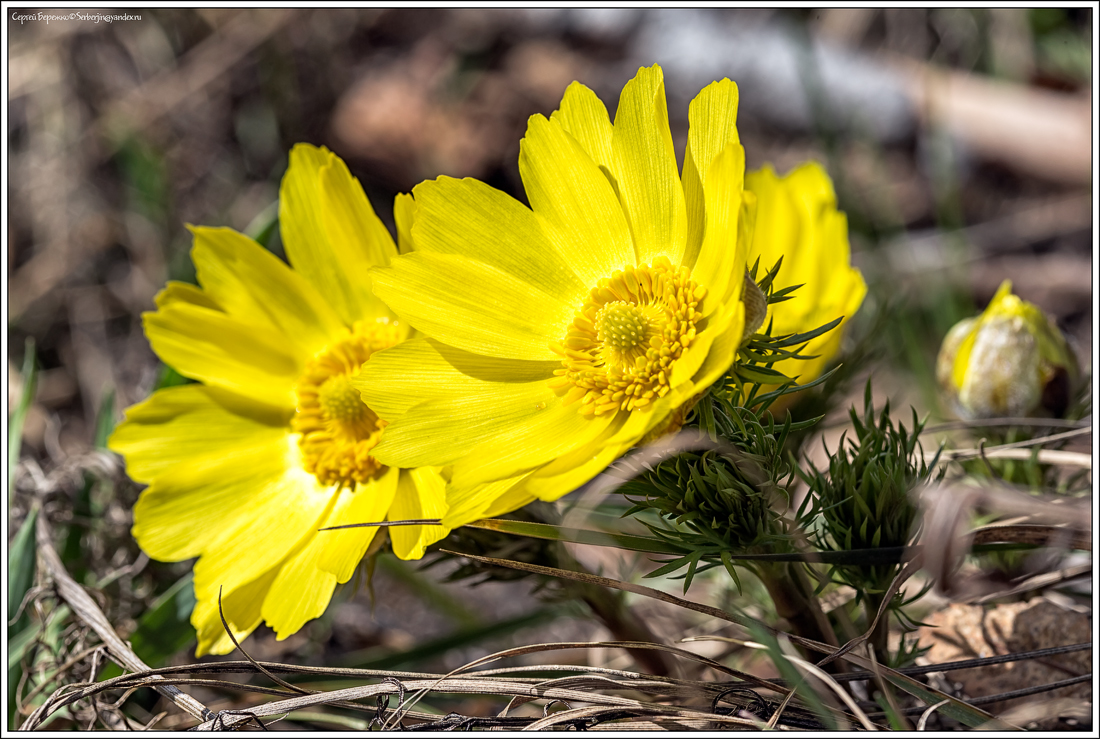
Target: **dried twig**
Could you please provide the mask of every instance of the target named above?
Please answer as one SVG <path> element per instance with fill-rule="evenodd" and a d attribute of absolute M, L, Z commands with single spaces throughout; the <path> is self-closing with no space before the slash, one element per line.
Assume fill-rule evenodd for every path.
<path fill-rule="evenodd" d="M 117 634 L 109 620 L 91 597 L 67 572 L 53 546 L 46 515 L 40 515 L 37 520 L 36 541 L 39 555 L 56 584 L 61 598 L 67 602 L 75 615 L 83 622 L 92 628 L 104 643 L 112 657 L 122 666 L 138 673 L 151 670 Z M 172 685 L 156 684 L 165 678 L 155 675 L 149 677 L 151 686 L 197 720 L 208 720 L 214 717 L 213 713 L 199 702 Z M 32 728 L 37 724 L 38 714 L 37 710 L 20 728 Z"/>
<path fill-rule="evenodd" d="M 985 448 L 973 449 L 947 450 L 941 452 L 929 452 L 925 454 L 925 462 L 932 462 L 939 453 L 939 461 L 944 463 L 978 458 L 1027 460 L 1037 453 L 1039 463 L 1081 467 L 1087 469 L 1092 469 L 1092 459 L 1090 454 L 1058 450 L 1040 449 L 1036 453 L 1025 448 L 1060 441 L 1093 432 L 1091 426 L 1078 428 L 1058 434 Z"/>

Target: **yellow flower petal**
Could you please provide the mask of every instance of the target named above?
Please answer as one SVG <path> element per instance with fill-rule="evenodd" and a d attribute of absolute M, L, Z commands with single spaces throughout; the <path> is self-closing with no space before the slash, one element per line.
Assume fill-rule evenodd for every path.
<path fill-rule="evenodd" d="M 399 253 L 405 254 L 413 250 L 411 230 L 417 211 L 416 203 L 412 195 L 402 193 L 395 196 L 394 209 L 394 218 L 398 235 L 397 242 Z"/>
<path fill-rule="evenodd" d="M 607 113 L 606 107 L 594 92 L 579 82 L 573 82 L 567 88 L 562 100 L 560 109 L 553 112 L 551 118 L 558 121 L 564 130 L 572 136 L 596 164 L 609 172 L 613 162 L 612 148 L 613 128 Z"/>
<path fill-rule="evenodd" d="M 485 383 L 477 393 L 460 392 L 437 397 L 414 406 L 387 428 L 374 452 L 375 457 L 385 463 L 404 467 L 443 466 L 468 453 L 479 444 L 506 432 L 515 426 L 530 424 L 536 417 L 549 412 L 551 404 L 560 405 L 560 401 L 544 381 L 508 384 Z M 448 439 L 445 445 L 439 443 L 440 438 Z"/>
<path fill-rule="evenodd" d="M 220 389 L 196 385 L 186 385 L 159 390 L 146 400 L 127 409 L 126 418 L 115 430 L 108 441 L 108 448 L 127 457 L 127 473 L 137 482 L 148 483 L 159 475 L 183 473 L 216 477 L 224 466 L 251 467 L 253 460 L 248 459 L 246 464 L 236 464 L 234 460 L 258 447 L 256 472 L 267 470 L 279 475 L 284 468 L 282 456 L 271 457 L 268 450 L 284 443 L 290 411 L 265 405 Z"/>
<path fill-rule="evenodd" d="M 223 590 L 221 600 L 221 614 L 218 605 L 218 592 L 196 594 L 196 604 L 191 617 L 191 623 L 195 627 L 198 638 L 196 657 L 201 657 L 206 654 L 227 654 L 236 648 L 233 642 L 225 632 L 221 617 L 222 612 L 238 642 L 246 638 L 261 622 L 261 606 L 277 573 L 277 568 L 273 568 L 266 573 L 250 583 L 231 591 Z M 201 566 L 197 563 L 196 570 Z"/>
<path fill-rule="evenodd" d="M 616 445 L 611 445 L 584 450 L 578 450 L 562 457 L 531 475 L 524 484 L 524 490 L 538 499 L 546 501 L 553 501 L 589 482 L 631 447 L 633 443 L 623 443 Z"/>
<path fill-rule="evenodd" d="M 469 487 L 503 476 L 510 476 L 548 462 L 579 447 L 590 444 L 605 432 L 614 419 L 612 414 L 590 417 L 579 414 L 575 406 L 563 406 L 555 396 L 554 402 L 540 401 L 548 404 L 544 410 L 519 422 L 512 423 L 501 433 L 472 448 L 464 458 L 454 463 L 451 484 L 457 488 Z"/>
<path fill-rule="evenodd" d="M 445 395 L 481 396 L 491 406 L 497 393 L 510 384 L 545 381 L 560 365 L 560 361 L 534 362 L 488 357 L 448 346 L 431 339 L 419 338 L 407 341 L 372 356 L 351 383 L 363 394 L 363 401 L 382 418 L 388 420 L 396 418 L 417 404 Z"/>
<path fill-rule="evenodd" d="M 157 293 L 154 299 L 156 306 L 160 308 L 175 303 L 186 303 L 217 311 L 223 311 L 222 306 L 215 301 L 208 293 L 204 292 L 202 288 L 182 282 L 170 281 L 163 290 Z"/>
<path fill-rule="evenodd" d="M 684 259 L 684 264 L 694 264 L 703 241 L 704 229 L 710 222 L 710 213 L 704 198 L 704 182 L 711 164 L 730 143 L 739 143 L 739 137 L 736 127 L 736 118 L 738 102 L 738 87 L 728 79 L 710 84 L 699 93 L 689 106 L 689 134 L 683 169 L 683 185 L 688 221 L 688 239 Z M 741 173 L 744 167 L 742 154 Z"/>
<path fill-rule="evenodd" d="M 738 143 L 729 143 L 710 164 L 704 190 L 707 222 L 703 241 L 693 271 L 698 281 L 707 286 L 708 295 L 702 307 L 703 314 L 708 315 L 722 305 L 739 300 L 743 283 L 743 266 L 746 260 L 747 245 L 742 235 L 741 213 L 743 205 L 744 150 Z M 738 264 L 742 273 L 738 275 Z"/>
<path fill-rule="evenodd" d="M 375 479 L 356 485 L 354 492 L 344 490 L 336 495 L 337 500 L 332 512 L 324 523 L 324 528 L 349 524 L 377 522 L 384 521 L 397 491 L 400 469 L 390 468 Z M 378 531 L 377 527 L 315 532 L 319 541 L 323 546 L 317 558 L 317 567 L 334 575 L 340 584 L 348 580 Z"/>
<path fill-rule="evenodd" d="M 295 354 L 311 355 L 345 332 L 344 324 L 321 295 L 299 274 L 293 271 L 277 257 L 247 237 L 230 229 L 191 227 L 194 238 L 192 257 L 203 292 L 234 318 L 263 326 L 269 334 L 278 334 L 279 342 L 291 345 Z"/>
<path fill-rule="evenodd" d="M 682 186 L 677 169 L 677 162 L 668 122 L 662 70 L 656 66 L 640 69 L 637 76 L 624 86 L 616 113 L 613 137 L 613 172 L 632 231 L 638 262 L 650 263 L 664 255 L 675 265 L 679 265 L 685 251 L 687 219 Z"/>
<path fill-rule="evenodd" d="M 677 388 L 689 381 L 699 385 L 695 380 L 696 374 L 705 361 L 718 362 L 726 362 L 726 370 L 733 364 L 737 346 L 719 356 L 715 355 L 715 343 L 718 337 L 733 332 L 740 338 L 743 321 L 743 304 L 739 301 L 728 305 L 721 313 L 712 314 L 707 329 L 700 333 L 690 347 L 680 358 L 674 367 L 670 381 L 672 387 Z M 737 316 L 741 316 L 742 323 L 736 323 Z M 707 382 L 703 386 L 711 384 Z"/>
<path fill-rule="evenodd" d="M 261 610 L 264 621 L 275 631 L 277 639 L 282 640 L 295 633 L 308 621 L 321 616 L 330 601 L 338 579 L 334 575 L 321 569 L 318 565 L 318 560 L 326 546 L 319 537 L 313 536 L 304 548 L 290 558 L 278 572 L 264 601 Z"/>
<path fill-rule="evenodd" d="M 529 476 L 529 472 L 520 475 L 502 479 L 478 486 L 472 490 L 457 490 L 448 486 L 447 491 L 447 512 L 443 519 L 443 525 L 452 530 L 471 522 L 501 514 L 513 510 L 533 500 L 533 496 L 520 490 L 520 483 Z"/>
<path fill-rule="evenodd" d="M 156 312 L 142 314 L 145 333 L 154 350 L 161 359 L 187 377 L 230 390 L 268 404 L 290 408 L 294 406 L 293 388 L 303 368 L 301 360 L 290 353 L 282 338 L 265 333 L 262 326 L 246 323 L 227 314 L 186 302 L 170 302 Z"/>
<path fill-rule="evenodd" d="M 393 521 L 421 519 L 441 519 L 447 512 L 445 492 L 446 482 L 437 470 L 430 468 L 418 468 L 411 470 L 403 470 L 398 484 L 398 490 L 387 519 Z M 418 559 L 423 557 L 427 546 L 441 539 L 449 533 L 449 529 L 442 526 L 415 525 L 411 526 L 390 526 L 389 533 L 394 552 L 401 559 Z"/>
<path fill-rule="evenodd" d="M 177 561 L 199 555 L 204 567 L 196 570 L 196 591 L 216 592 L 219 586 L 232 591 L 278 565 L 301 541 L 316 532 L 333 497 L 330 492 L 310 487 L 300 470 L 285 470 L 281 476 L 256 474 L 251 477 L 226 465 L 224 482 L 207 481 L 197 487 L 186 482 L 178 484 L 175 475 L 156 481 L 141 498 L 135 510 L 134 536 L 147 553 L 163 561 Z M 278 510 L 280 515 L 257 515 L 258 511 Z M 270 449 L 269 453 L 277 458 L 279 449 Z M 204 536 L 196 538 L 195 531 L 204 531 Z"/>
<path fill-rule="evenodd" d="M 392 238 L 373 210 L 360 185 L 351 175 L 344 163 L 327 149 L 299 144 L 290 153 L 290 165 L 280 188 L 280 229 L 288 260 L 329 302 L 344 322 L 349 326 L 355 321 L 387 315 L 385 308 L 372 294 L 368 270 L 373 266 L 386 264 L 396 251 Z"/>
<path fill-rule="evenodd" d="M 418 250 L 393 261 L 391 267 L 374 271 L 375 292 L 415 328 L 442 341 L 466 350 L 496 357 L 537 361 L 557 358 L 549 345 L 560 338 L 573 315 L 575 307 L 494 266 L 459 255 L 423 251 Z M 418 246 L 423 243 L 418 235 Z"/>
<path fill-rule="evenodd" d="M 810 341 L 802 353 L 819 357 L 812 360 L 787 359 L 776 363 L 773 368 L 804 383 L 816 378 L 839 349 L 843 326 L 859 307 L 866 293 L 866 286 L 859 271 L 851 266 L 846 217 L 836 209 L 836 200 L 830 180 L 819 164 L 808 162 L 780 179 L 768 165 L 746 176 L 746 188 L 756 195 L 758 203 L 755 230 L 748 259 L 750 263 L 760 258 L 761 270 L 770 269 L 782 255 L 783 263 L 775 283 L 776 289 L 802 284 L 790 300 L 770 307 L 768 320 L 773 321 L 773 335 L 808 331 L 842 316 L 846 318 L 839 328 Z"/>
<path fill-rule="evenodd" d="M 543 221 L 553 244 L 562 255 L 570 255 L 569 264 L 582 283 L 590 284 L 634 262 L 635 256 L 629 228 L 617 197 L 610 183 L 594 161 L 587 155 L 574 138 L 567 134 L 556 121 L 536 115 L 529 119 L 527 134 L 521 143 L 519 168 L 531 207 Z"/>
<path fill-rule="evenodd" d="M 476 180 L 441 177 L 416 185 L 413 193 L 417 206 L 412 235 L 417 251 L 459 255 L 493 265 L 515 279 L 516 283 L 530 285 L 534 290 L 555 300 L 572 305 L 583 296 L 587 288 L 553 246 L 535 214 L 513 198 Z"/>
<path fill-rule="evenodd" d="M 730 307 L 729 316 L 724 319 L 728 321 L 725 329 L 716 332 L 711 346 L 704 360 L 695 372 L 693 378 L 694 386 L 700 389 L 708 387 L 721 378 L 730 369 L 740 344 L 745 315 L 744 304 L 738 301 Z"/>

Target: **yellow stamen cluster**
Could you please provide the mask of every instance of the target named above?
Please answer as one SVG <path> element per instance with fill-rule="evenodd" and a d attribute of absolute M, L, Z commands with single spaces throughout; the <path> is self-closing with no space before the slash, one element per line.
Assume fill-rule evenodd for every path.
<path fill-rule="evenodd" d="M 296 387 L 298 400 L 297 411 L 292 421 L 293 430 L 301 435 L 299 442 L 305 468 L 323 484 L 351 488 L 385 469 L 370 453 L 378 443 L 386 423 L 363 403 L 359 392 L 349 382 L 373 353 L 397 344 L 400 339 L 399 328 L 387 322 L 380 321 L 375 323 L 357 322 L 348 336 L 328 346 L 311 360 Z"/>
<path fill-rule="evenodd" d="M 599 281 L 572 322 L 562 343 L 550 347 L 563 357 L 563 367 L 557 370 L 550 386 L 562 392 L 565 405 L 581 400 L 580 413 L 588 415 L 640 408 L 669 392 L 672 367 L 696 336 L 698 323 L 703 319 L 697 308 L 707 290 L 691 280 L 689 268 L 672 266 L 668 259 L 661 257 L 651 265 L 629 266 Z"/>

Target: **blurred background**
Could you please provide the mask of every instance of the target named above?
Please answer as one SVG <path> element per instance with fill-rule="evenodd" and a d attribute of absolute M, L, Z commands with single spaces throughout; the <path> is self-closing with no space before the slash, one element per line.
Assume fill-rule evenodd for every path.
<path fill-rule="evenodd" d="M 88 584 L 123 570 L 107 585 L 115 626 L 125 633 L 189 568 L 146 562 L 127 535 L 135 487 L 69 484 L 59 474 L 88 456 L 127 406 L 146 397 L 165 375 L 142 334 L 140 317 L 168 279 L 194 281 L 186 224 L 229 226 L 278 244 L 276 197 L 293 143 L 326 145 L 344 159 L 391 230 L 393 196 L 432 176 L 477 177 L 524 200 L 516 159 L 528 116 L 553 112 L 571 80 L 593 87 L 613 116 L 619 90 L 641 65 L 663 64 L 674 140 L 682 157 L 690 98 L 714 78 L 736 80 L 741 98 L 738 125 L 750 169 L 770 162 L 781 174 L 808 158 L 825 164 L 849 219 L 853 257 L 870 285 L 861 320 L 893 310 L 875 368 L 876 392 L 941 418 L 932 371 L 939 340 L 954 322 L 983 308 L 1003 278 L 1012 278 L 1017 294 L 1049 312 L 1075 341 L 1086 369 L 1092 354 L 1092 9 L 865 9 L 822 10 L 448 9 L 370 10 L 141 9 L 139 21 L 8 22 L 8 407 L 22 396 L 25 353 L 32 339 L 39 372 L 20 451 L 24 471 L 59 481 L 47 513 L 68 531 L 68 557 Z M 526 594 L 528 587 L 494 582 L 468 596 L 440 585 L 436 570 L 423 573 L 383 558 L 373 580 L 378 602 L 364 588 L 284 643 L 261 628 L 250 642 L 256 657 L 341 664 L 448 668 L 511 643 L 609 637 L 580 607 Z M 28 498 L 17 485 L 11 499 L 10 536 L 26 513 Z"/>

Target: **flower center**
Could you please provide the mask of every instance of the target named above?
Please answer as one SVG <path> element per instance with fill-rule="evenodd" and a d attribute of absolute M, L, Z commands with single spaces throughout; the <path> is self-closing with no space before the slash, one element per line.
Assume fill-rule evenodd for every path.
<path fill-rule="evenodd" d="M 550 382 L 551 387 L 562 391 L 566 406 L 581 399 L 580 413 L 587 415 L 640 408 L 669 392 L 672 367 L 696 336 L 698 323 L 703 319 L 696 309 L 707 290 L 690 279 L 690 269 L 674 266 L 663 256 L 650 265 L 629 266 L 598 282 L 573 320 L 562 343 L 551 345 L 553 350 L 563 357 L 563 364 Z"/>
<path fill-rule="evenodd" d="M 329 378 L 323 382 L 318 391 L 318 403 L 324 415 L 335 423 L 347 425 L 363 421 L 370 414 L 370 410 L 361 400 L 360 394 L 352 385 L 347 375 L 338 375 Z"/>
<path fill-rule="evenodd" d="M 630 351 L 642 344 L 650 327 L 648 319 L 640 307 L 632 303 L 624 301 L 614 301 L 603 306 L 596 315 L 595 326 L 598 340 L 604 343 L 608 349 L 622 354 Z"/>
<path fill-rule="evenodd" d="M 398 327 L 382 320 L 374 323 L 357 322 L 348 336 L 328 346 L 310 361 L 297 385 L 298 407 L 292 422 L 293 430 L 300 434 L 299 444 L 305 470 L 315 475 L 320 484 L 352 488 L 357 483 L 365 482 L 385 468 L 370 455 L 387 424 L 362 402 L 360 394 L 351 384 L 351 380 L 373 352 L 395 345 L 401 338 Z"/>

